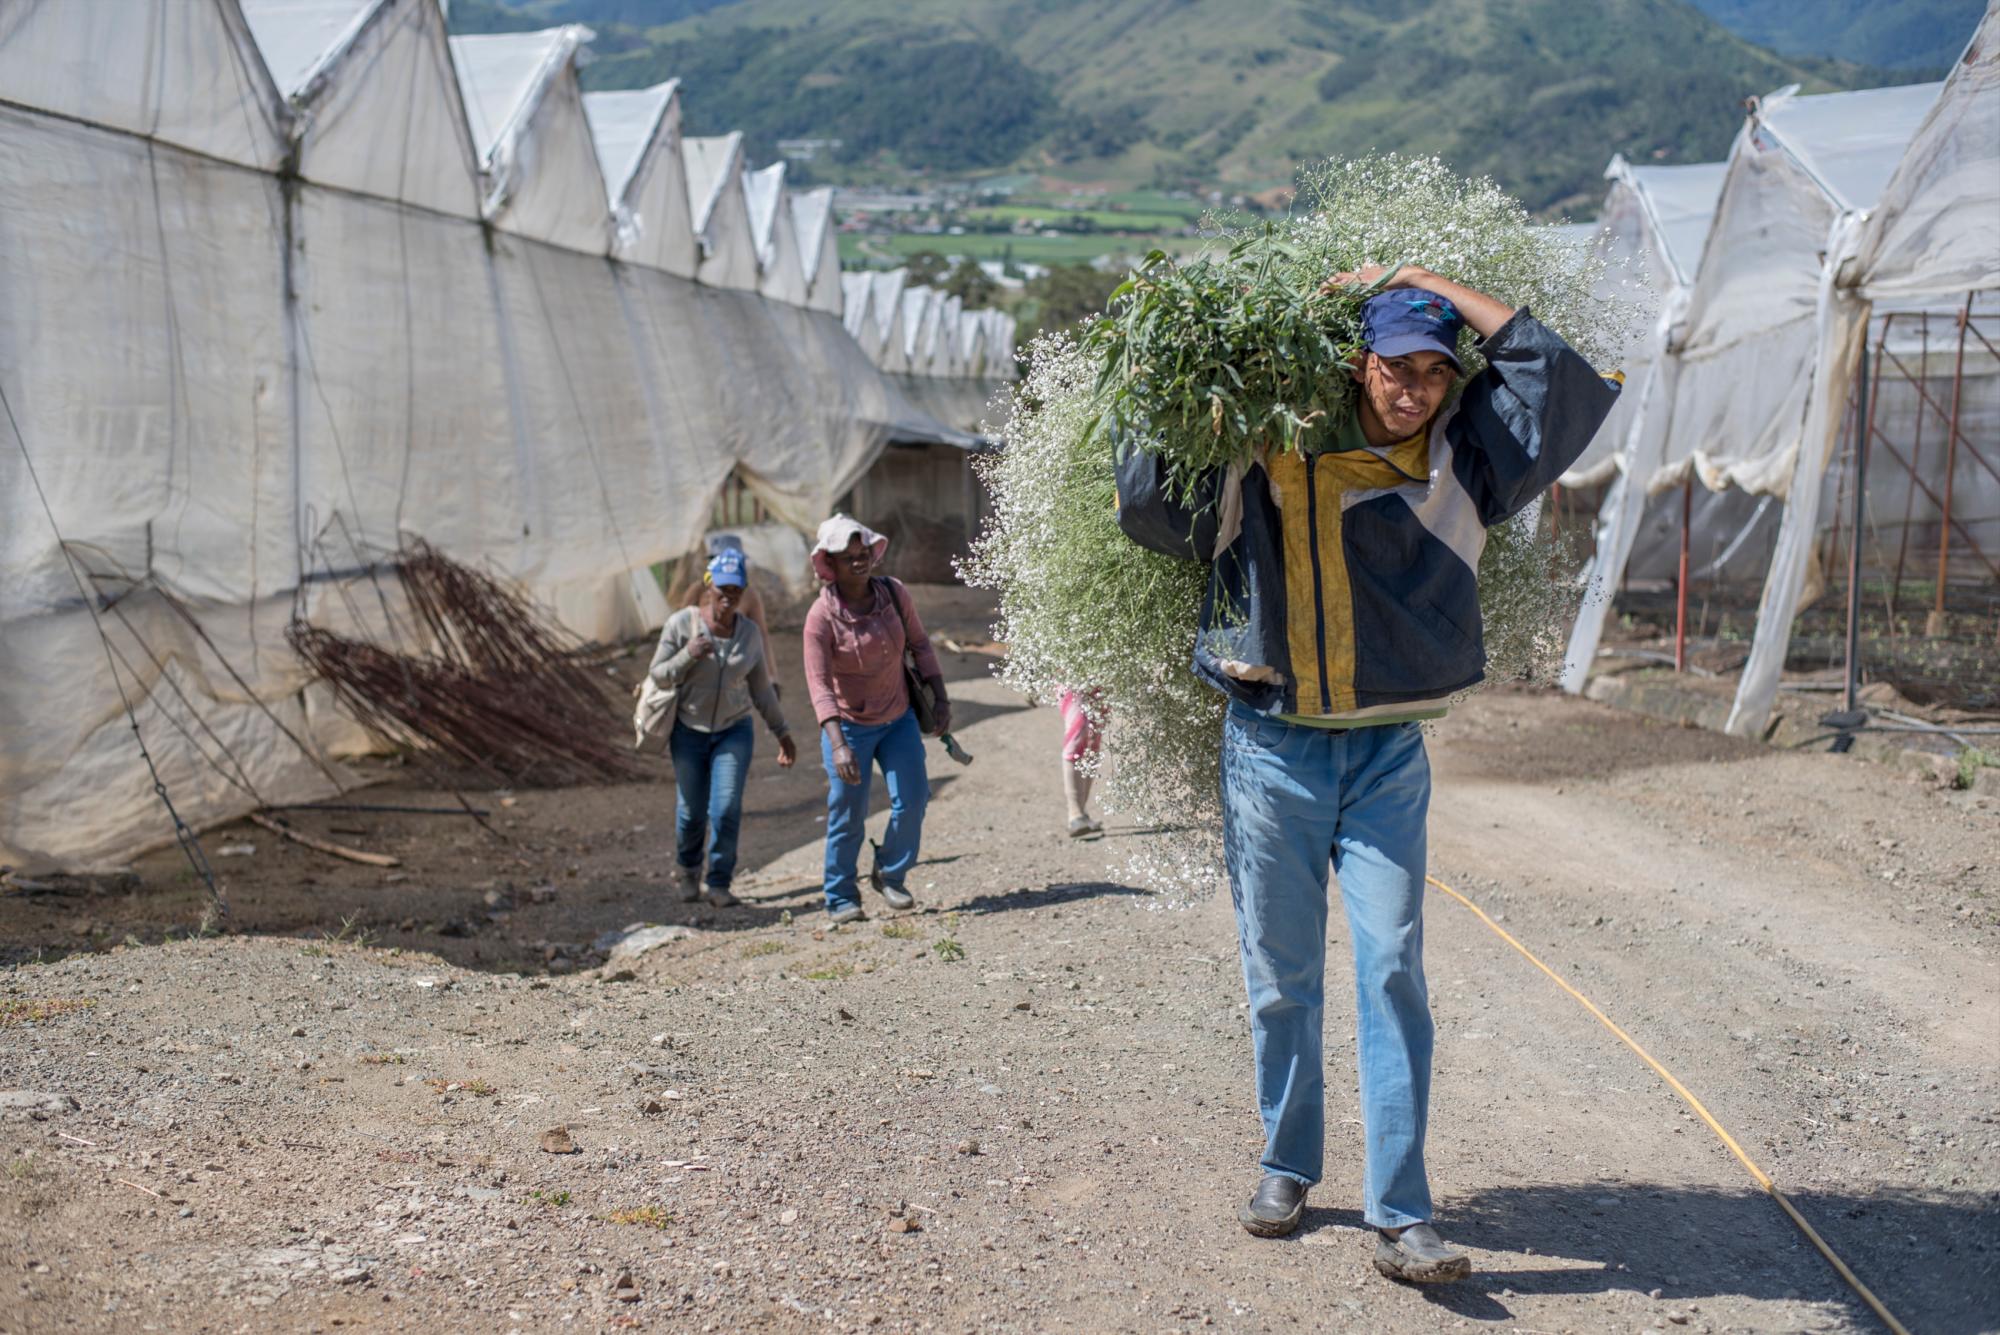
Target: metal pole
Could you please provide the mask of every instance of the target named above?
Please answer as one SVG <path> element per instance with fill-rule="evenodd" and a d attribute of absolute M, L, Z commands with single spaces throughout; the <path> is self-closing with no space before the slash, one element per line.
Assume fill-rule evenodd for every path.
<path fill-rule="evenodd" d="M 1686 670 L 1686 636 L 1691 522 L 1692 466 L 1690 462 L 1688 476 L 1684 479 L 1677 584 L 1677 612 L 1674 662 L 1676 674 Z"/>
<path fill-rule="evenodd" d="M 1927 376 L 1928 328 L 1928 311 L 1920 313 L 1920 351 L 1917 377 L 1912 378 L 1919 392 L 1916 412 L 1911 460 L 1912 473 L 1920 464 L 1923 426 L 1927 408 L 1926 398 L 1922 392 L 1921 377 Z M 1893 583 L 1892 604 L 1900 600 L 1900 586 L 1906 559 L 1916 486 L 1912 484 L 1906 492 L 1906 506 L 1899 538 L 1899 548 Z M 1878 359 L 1878 377 L 1882 359 Z"/>
<path fill-rule="evenodd" d="M 1957 439 L 1966 333 L 1972 296 L 1969 292 L 1958 320 L 1959 329 L 1948 433 L 1946 466 L 1944 480 L 1943 511 L 1939 543 L 1934 610 L 1927 620 L 1926 635 L 1934 638 L 1945 634 L 1944 616 L 1949 538 L 1952 516 L 1953 486 L 1957 448 Z"/>
<path fill-rule="evenodd" d="M 1869 350 L 1864 336 L 1860 350 L 1860 364 L 1855 389 L 1861 400 L 1857 405 L 1857 419 L 1867 423 L 1857 442 L 1846 608 L 1845 710 L 1857 710 L 1860 670 L 1859 627 L 1864 505 L 1875 399 L 1869 380 Z M 1885 344 L 1891 317 L 1885 318 L 1881 338 Z"/>

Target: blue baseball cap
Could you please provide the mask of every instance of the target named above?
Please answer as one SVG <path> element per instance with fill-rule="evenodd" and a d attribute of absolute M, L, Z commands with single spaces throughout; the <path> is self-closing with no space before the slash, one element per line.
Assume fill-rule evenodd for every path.
<path fill-rule="evenodd" d="M 714 555 L 705 568 L 707 581 L 711 586 L 728 586 L 745 587 L 747 583 L 747 565 L 741 550 L 725 549 Z"/>
<path fill-rule="evenodd" d="M 1454 367 L 1462 370 L 1456 351 L 1457 339 L 1465 321 L 1452 302 L 1439 295 L 1421 290 L 1403 289 L 1380 292 L 1363 304 L 1363 341 L 1369 350 L 1383 357 L 1400 356 L 1419 351 L 1432 351 L 1442 354 Z"/>

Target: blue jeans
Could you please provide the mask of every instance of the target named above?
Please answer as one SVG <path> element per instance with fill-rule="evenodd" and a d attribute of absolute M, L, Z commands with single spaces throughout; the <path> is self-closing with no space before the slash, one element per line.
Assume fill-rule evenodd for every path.
<path fill-rule="evenodd" d="M 860 771 L 859 783 L 850 785 L 839 779 L 832 757 L 832 746 L 822 729 L 822 755 L 829 782 L 827 833 L 824 862 L 824 888 L 828 908 L 860 901 L 856 869 L 864 839 L 874 766 L 880 764 L 890 796 L 890 815 L 876 863 L 886 883 L 900 888 L 919 855 L 922 821 L 929 794 L 922 735 L 913 711 L 882 725 L 861 725 L 842 721 L 839 726 Z"/>
<path fill-rule="evenodd" d="M 676 720 L 669 743 L 676 779 L 676 828 L 678 865 L 685 870 L 701 866 L 705 844 L 709 844 L 705 885 L 726 890 L 732 882 L 736 861 L 744 789 L 753 748 L 753 722 L 748 716 L 714 733 L 698 731 Z"/>
<path fill-rule="evenodd" d="M 1423 1160 L 1434 1034 L 1422 964 L 1422 919 L 1430 774 L 1419 723 L 1332 730 L 1287 724 L 1231 703 L 1225 726 L 1222 777 L 1225 847 L 1252 1023 L 1258 1100 L 1266 1136 L 1263 1169 L 1312 1185 L 1322 1176 L 1324 1133 L 1322 1029 L 1329 861 L 1338 877 L 1355 959 L 1360 1101 L 1365 1142 L 1364 1217 L 1373 1227 L 1392 1228 L 1430 1220 L 1431 1202 Z"/>

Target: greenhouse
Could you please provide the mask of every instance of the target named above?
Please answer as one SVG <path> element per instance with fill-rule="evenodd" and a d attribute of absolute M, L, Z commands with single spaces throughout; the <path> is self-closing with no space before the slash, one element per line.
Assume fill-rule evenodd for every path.
<path fill-rule="evenodd" d="M 28 0 L 0 12 L 0 153 L 14 202 L 0 218 L 0 384 L 21 438 L 0 454 L 4 557 L 0 864 L 113 864 L 170 836 L 147 770 L 134 753 L 128 701 L 181 816 L 196 825 L 334 790 L 340 755 L 369 743 L 312 682 L 284 638 L 292 620 L 389 639 L 368 574 L 412 538 L 521 582 L 579 638 L 609 642 L 655 626 L 666 609 L 650 567 L 697 544 L 726 485 L 744 484 L 772 519 L 808 529 L 849 492 L 891 441 L 966 446 L 975 438 L 918 405 L 847 333 L 827 195 L 790 191 L 781 167 L 750 171 L 738 136 L 683 138 L 676 85 L 586 96 L 576 76 L 587 29 L 451 38 L 438 0 L 158 0 L 115 6 Z M 916 376 L 1001 376 L 1009 359 L 978 355 L 995 323 L 910 290 L 931 312 Z"/>

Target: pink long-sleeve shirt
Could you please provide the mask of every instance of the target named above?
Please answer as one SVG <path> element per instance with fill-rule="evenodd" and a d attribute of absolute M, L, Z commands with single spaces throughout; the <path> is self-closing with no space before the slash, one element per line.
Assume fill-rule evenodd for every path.
<path fill-rule="evenodd" d="M 911 706 L 902 672 L 905 618 L 918 673 L 926 679 L 942 676 L 941 668 L 907 589 L 891 578 L 873 582 L 874 602 L 866 612 L 850 611 L 833 585 L 827 585 L 808 611 L 804 631 L 804 664 L 809 693 L 819 724 L 835 718 L 863 725 L 880 725 L 899 718 Z M 903 615 L 882 591 L 891 587 Z"/>

